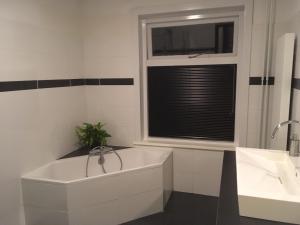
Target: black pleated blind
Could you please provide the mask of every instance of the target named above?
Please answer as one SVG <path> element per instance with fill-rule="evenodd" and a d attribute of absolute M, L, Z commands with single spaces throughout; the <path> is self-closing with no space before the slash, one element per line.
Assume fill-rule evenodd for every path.
<path fill-rule="evenodd" d="M 236 65 L 202 65 L 200 66 L 170 66 L 148 67 L 148 116 L 149 136 L 154 137 L 185 138 L 213 140 L 234 141 L 235 100 Z"/>

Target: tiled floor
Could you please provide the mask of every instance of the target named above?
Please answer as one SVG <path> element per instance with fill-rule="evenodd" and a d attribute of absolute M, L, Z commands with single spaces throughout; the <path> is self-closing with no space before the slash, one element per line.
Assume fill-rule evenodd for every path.
<path fill-rule="evenodd" d="M 216 220 L 217 210 L 218 198 L 214 197 L 192 194 L 179 192 L 173 192 L 173 193 L 164 211 L 164 212 L 156 214 L 133 221 L 122 224 L 123 225 L 216 225 Z"/>

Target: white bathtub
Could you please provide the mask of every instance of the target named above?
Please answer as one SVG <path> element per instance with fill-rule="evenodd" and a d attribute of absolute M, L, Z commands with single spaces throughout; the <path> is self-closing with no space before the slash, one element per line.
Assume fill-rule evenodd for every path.
<path fill-rule="evenodd" d="M 173 170 L 172 153 L 169 148 L 141 147 L 136 147 L 117 151 L 120 155 L 123 161 L 123 170 L 119 171 L 120 164 L 117 157 L 113 154 L 109 154 L 105 155 L 105 168 L 108 173 L 104 175 L 101 168 L 97 162 L 98 156 L 91 157 L 89 165 L 89 177 L 85 177 L 85 168 L 87 156 L 76 157 L 54 161 L 23 176 L 22 181 L 23 198 L 26 220 L 26 225 L 115 225 L 155 213 L 162 211 L 164 206 L 168 200 L 173 187 Z"/>

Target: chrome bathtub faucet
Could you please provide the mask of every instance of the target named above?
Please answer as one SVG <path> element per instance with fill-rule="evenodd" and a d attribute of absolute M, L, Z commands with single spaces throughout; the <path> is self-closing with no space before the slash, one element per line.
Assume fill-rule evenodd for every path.
<path fill-rule="evenodd" d="M 106 153 L 112 151 L 113 149 L 113 148 L 105 146 L 98 146 L 89 151 L 89 155 L 91 156 L 98 155 L 102 152 L 102 153 Z"/>
<path fill-rule="evenodd" d="M 120 170 L 124 169 L 123 168 L 123 162 L 120 155 L 116 152 L 113 148 L 105 146 L 98 146 L 89 151 L 89 153 L 87 159 L 85 171 L 86 175 L 87 178 L 88 176 L 88 171 L 89 161 L 90 157 L 99 155 L 98 163 L 102 168 L 103 173 L 107 173 L 106 169 L 104 167 L 105 160 L 104 155 L 108 153 L 114 153 L 118 158 L 120 162 Z"/>
<path fill-rule="evenodd" d="M 289 142 L 288 146 L 289 154 L 290 156 L 295 157 L 299 156 L 299 145 L 300 141 L 298 135 L 295 133 L 293 133 L 289 138 Z M 274 139 L 277 132 L 282 126 L 293 124 L 298 124 L 298 126 L 300 122 L 296 120 L 290 120 L 279 123 L 276 127 L 275 127 L 272 133 L 272 139 Z"/>
<path fill-rule="evenodd" d="M 89 152 L 89 156 L 95 156 L 99 155 L 98 164 L 100 165 L 104 164 L 105 161 L 104 154 L 108 153 L 114 150 L 113 149 L 113 148 L 105 146 L 98 146 L 94 148 Z"/>

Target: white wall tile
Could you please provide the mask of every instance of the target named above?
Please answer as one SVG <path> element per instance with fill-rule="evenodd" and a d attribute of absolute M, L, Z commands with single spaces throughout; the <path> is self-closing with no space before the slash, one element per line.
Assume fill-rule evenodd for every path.
<path fill-rule="evenodd" d="M 85 104 L 84 87 L 73 87 L 69 88 L 57 88 L 43 89 L 38 91 L 39 99 L 39 117 L 36 118 L 39 124 L 39 129 L 48 131 L 40 134 L 39 137 L 41 140 L 43 148 L 49 148 L 47 152 L 51 154 L 52 160 L 64 155 L 77 148 L 78 148 L 77 142 L 78 142 L 75 131 L 75 127 L 85 121 L 85 111 L 86 113 Z"/>
<path fill-rule="evenodd" d="M 194 187 L 193 185 L 194 173 L 190 172 L 182 172 L 174 170 L 174 191 L 185 192 L 189 193 L 193 193 Z"/>
<path fill-rule="evenodd" d="M 286 33 L 295 33 L 297 38 L 296 41 L 297 48 L 295 48 L 296 52 L 295 51 L 294 64 L 294 69 L 293 74 L 295 78 L 300 78 L 300 54 L 299 45 L 300 29 L 299 25 L 300 17 L 300 2 L 296 0 L 290 0 L 286 1 L 276 0 L 276 9 L 274 29 L 273 42 L 273 51 L 272 56 L 275 60 L 276 53 L 276 47 L 277 41 L 280 37 Z M 293 100 L 291 103 L 292 108 L 292 112 L 291 119 L 300 120 L 298 110 L 300 104 L 298 96 L 299 90 L 294 89 L 292 95 L 293 93 Z M 274 127 L 269 127 L 268 133 L 269 138 Z M 275 68 L 275 61 L 273 59 L 272 68 L 272 73 Z M 272 96 L 272 90 L 271 92 L 269 102 L 273 103 Z M 297 133 L 299 133 L 300 129 L 297 127 L 295 127 Z M 272 109 L 272 104 L 269 109 Z M 273 113 L 270 111 L 270 115 Z M 276 77 L 275 80 L 276 83 Z"/>
<path fill-rule="evenodd" d="M 194 151 L 195 169 L 193 184 L 193 193 L 197 194 L 201 194 L 215 196 L 219 196 L 221 180 L 223 161 L 223 152 L 213 151 L 199 151 L 201 152 Z"/>
<path fill-rule="evenodd" d="M 265 86 L 257 85 L 251 85 L 249 89 L 249 103 L 248 108 L 248 124 L 247 143 L 247 147 L 256 147 L 256 148 L 260 147 L 261 130 L 262 116 L 262 112 L 263 88 L 265 88 Z"/>
<path fill-rule="evenodd" d="M 223 152 L 215 151 L 194 150 L 182 149 L 175 149 L 173 153 L 174 155 L 174 190 L 178 191 L 214 196 L 219 196 L 220 185 L 221 179 L 223 160 Z"/>
<path fill-rule="evenodd" d="M 173 156 L 174 170 L 180 172 L 195 172 L 195 166 L 194 155 L 195 155 L 193 150 L 175 149 L 173 151 Z"/>
<path fill-rule="evenodd" d="M 137 113 L 137 108 L 134 103 L 134 95 L 135 91 L 133 86 L 108 86 L 94 87 L 92 86 L 86 89 L 87 104 L 88 120 L 92 122 L 100 121 L 104 123 L 106 128 L 112 137 L 108 139 L 109 144 L 131 146 L 134 141 L 136 140 L 138 123 L 139 121 Z"/>
<path fill-rule="evenodd" d="M 292 93 L 293 95 L 292 110 L 291 119 L 297 120 L 300 121 L 300 90 L 295 89 L 294 88 Z M 294 132 L 299 135 L 300 135 L 300 127 L 296 125 L 297 126 L 292 127 L 292 132 Z"/>
<path fill-rule="evenodd" d="M 85 120 L 84 90 L 79 88 L 52 89 L 5 92 L 0 93 L 1 113 L 0 120 L 1 124 L 0 135 L 1 148 L 0 155 L 0 183 L 2 192 L 0 194 L 0 224 L 13 225 L 24 225 L 24 213 L 22 213 L 21 187 L 20 176 L 26 172 L 59 157 L 64 154 L 73 150 L 77 140 L 73 132 L 74 127 Z M 26 1 L 16 0 L 0 1 L 0 61 L 2 62 L 0 70 L 0 81 L 73 78 L 82 74 L 82 52 L 80 23 L 81 3 L 77 0 L 50 0 L 42 1 L 30 0 Z M 41 224 L 38 217 L 36 223 Z M 28 212 L 30 213 L 37 210 L 33 209 Z"/>
<path fill-rule="evenodd" d="M 268 0 L 254 0 L 254 4 L 253 19 L 253 23 L 256 24 L 265 24 L 266 21 L 266 17 L 268 8 L 268 3 L 267 5 Z"/>
<path fill-rule="evenodd" d="M 252 33 L 251 57 L 250 72 L 250 76 L 263 76 L 265 71 L 265 59 L 266 47 L 267 29 L 267 25 L 265 20 L 265 23 L 259 24 L 253 24 Z"/>
<path fill-rule="evenodd" d="M 254 77 L 258 76 L 259 77 L 265 76 L 265 61 L 267 33 L 267 14 L 269 5 L 267 0 L 254 0 L 254 10 L 253 21 L 251 47 L 251 57 L 250 72 L 250 76 Z M 256 85 L 249 86 L 248 109 L 247 144 L 246 142 L 247 147 L 260 147 L 261 126 L 262 112 L 263 90 L 266 86 Z"/>

